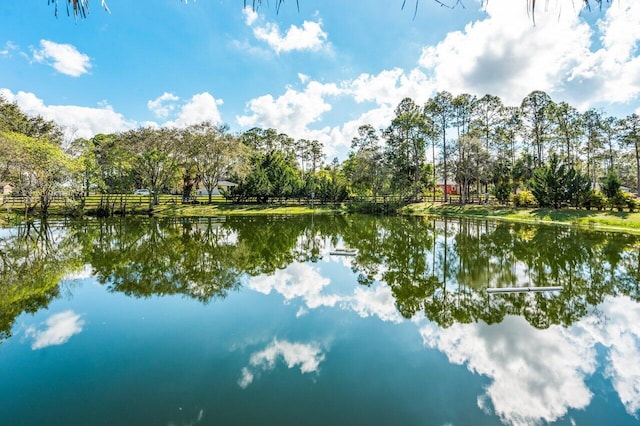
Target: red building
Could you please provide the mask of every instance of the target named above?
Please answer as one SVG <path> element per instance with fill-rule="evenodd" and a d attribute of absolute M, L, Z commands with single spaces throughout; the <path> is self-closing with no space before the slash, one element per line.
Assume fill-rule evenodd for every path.
<path fill-rule="evenodd" d="M 459 185 L 455 183 L 447 183 L 446 188 L 446 193 L 445 190 L 445 186 L 443 182 L 440 182 L 436 184 L 436 189 L 440 190 L 448 195 L 459 195 Z"/>

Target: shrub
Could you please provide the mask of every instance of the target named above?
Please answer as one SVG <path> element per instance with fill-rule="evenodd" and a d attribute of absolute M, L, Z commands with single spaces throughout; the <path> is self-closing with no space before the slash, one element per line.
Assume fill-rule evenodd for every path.
<path fill-rule="evenodd" d="M 622 190 L 618 190 L 614 197 L 609 199 L 609 205 L 611 208 L 615 208 L 619 211 L 623 211 L 626 207 L 631 212 L 635 211 L 639 206 L 638 200 L 631 194 Z"/>
<path fill-rule="evenodd" d="M 534 196 L 531 191 L 525 190 L 513 195 L 512 202 L 517 207 L 532 207 L 536 205 L 536 200 Z"/>
<path fill-rule="evenodd" d="M 598 210 L 602 210 L 607 204 L 607 199 L 601 191 L 592 189 L 587 194 L 582 201 L 581 205 L 588 210 L 591 210 L 591 208 L 595 208 Z"/>

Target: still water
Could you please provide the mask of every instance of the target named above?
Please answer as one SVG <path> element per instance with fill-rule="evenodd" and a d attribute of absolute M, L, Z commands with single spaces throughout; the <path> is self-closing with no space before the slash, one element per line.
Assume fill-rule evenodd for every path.
<path fill-rule="evenodd" d="M 453 425 L 536 424 L 618 425 L 639 424 L 640 404 L 640 238 L 630 235 L 470 220 L 353 216 L 302 216 L 293 217 L 238 217 L 195 219 L 142 219 L 42 222 L 0 230 L 0 425 L 129 425 L 282 424 Z M 487 287 L 563 286 L 562 292 L 487 295 Z M 336 248 L 357 248 L 356 256 L 331 255 Z"/>

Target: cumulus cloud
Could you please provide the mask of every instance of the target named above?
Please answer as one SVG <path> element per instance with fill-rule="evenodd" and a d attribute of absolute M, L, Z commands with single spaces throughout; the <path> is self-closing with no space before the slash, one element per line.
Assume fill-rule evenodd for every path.
<path fill-rule="evenodd" d="M 153 100 L 149 100 L 147 103 L 148 109 L 152 112 L 159 118 L 166 118 L 175 108 L 175 102 L 181 99 L 172 93 L 165 92 L 160 96 Z"/>
<path fill-rule="evenodd" d="M 487 18 L 467 25 L 463 31 L 450 32 L 443 41 L 434 46 L 424 47 L 419 64 L 432 72 L 436 87 L 440 90 L 447 90 L 457 93 L 467 92 L 479 95 L 490 93 L 500 96 L 509 104 L 519 104 L 523 97 L 534 89 L 552 91 L 560 88 L 568 70 L 577 65 L 588 52 L 591 32 L 589 25 L 583 22 L 577 14 L 567 10 L 559 14 L 554 10 L 539 9 L 536 13 L 536 26 L 532 25 L 531 17 L 521 3 L 508 0 L 493 0 L 487 3 Z"/>
<path fill-rule="evenodd" d="M 627 0 L 612 3 L 594 29 L 571 8 L 562 10 L 563 2 L 551 3 L 547 7 L 536 10 L 536 25 L 532 25 L 531 19 L 522 4 L 508 0 L 495 0 L 487 3 L 487 18 L 470 23 L 461 31 L 450 32 L 439 44 L 424 47 L 419 63 L 431 75 L 438 90 L 447 90 L 457 93 L 466 92 L 482 96 L 486 93 L 498 95 L 508 104 L 519 104 L 524 96 L 534 90 L 543 90 L 586 108 L 596 102 L 627 102 L 640 94 L 640 60 L 637 55 L 637 44 L 640 39 L 640 3 Z M 599 35 L 601 47 L 593 52 L 593 35 Z"/>
<path fill-rule="evenodd" d="M 52 66 L 55 70 L 63 74 L 74 77 L 78 77 L 89 72 L 91 65 L 89 56 L 80 52 L 71 44 L 60 44 L 44 39 L 40 41 L 40 49 L 33 49 L 33 58 L 36 62 Z"/>
<path fill-rule="evenodd" d="M 405 97 L 411 97 L 418 103 L 425 103 L 434 88 L 422 70 L 415 69 L 408 73 L 399 68 L 385 70 L 376 75 L 362 74 L 352 80 L 347 80 L 340 83 L 321 83 L 299 73 L 298 77 L 305 86 L 303 90 L 297 90 L 289 86 L 283 94 L 277 97 L 269 94 L 252 99 L 247 104 L 248 114 L 236 117 L 238 124 L 244 127 L 259 126 L 265 128 L 276 128 L 294 138 L 317 139 L 324 144 L 326 154 L 330 156 L 350 145 L 352 138 L 356 136 L 358 127 L 363 124 L 370 124 L 375 128 L 386 127 L 393 116 L 393 112 L 398 103 Z M 357 103 L 374 102 L 373 106 L 354 119 L 335 126 L 312 127 L 322 121 L 324 114 L 332 110 L 333 99 L 341 99 Z"/>
<path fill-rule="evenodd" d="M 269 94 L 250 100 L 247 106 L 252 115 L 236 116 L 237 122 L 242 126 L 261 126 L 265 128 L 275 128 L 288 134 L 293 137 L 304 137 L 309 132 L 308 125 L 321 119 L 322 114 L 331 110 L 331 106 L 325 99 L 330 96 L 337 96 L 344 92 L 335 84 L 323 84 L 316 81 L 310 81 L 302 92 L 289 87 L 284 94 L 276 98 Z"/>
<path fill-rule="evenodd" d="M 164 125 L 170 127 L 184 127 L 206 121 L 210 121 L 217 124 L 223 122 L 219 111 L 218 106 L 223 104 L 223 100 L 214 98 L 209 92 L 202 92 L 191 97 L 191 99 L 182 105 L 179 109 L 177 116 L 174 120 L 167 121 Z"/>
<path fill-rule="evenodd" d="M 79 334 L 82 330 L 85 322 L 81 318 L 81 316 L 70 310 L 64 312 L 52 315 L 45 321 L 43 329 L 39 330 L 34 327 L 29 327 L 25 332 L 28 337 L 34 338 L 31 346 L 32 350 L 36 350 L 45 348 L 49 346 L 60 345 L 64 344 L 74 335 Z"/>
<path fill-rule="evenodd" d="M 245 7 L 243 10 L 243 14 L 245 18 L 245 24 L 248 26 L 252 26 L 255 21 L 257 20 L 258 16 L 257 12 L 252 8 L 250 7 Z"/>
<path fill-rule="evenodd" d="M 85 107 L 70 105 L 45 105 L 44 101 L 32 93 L 19 91 L 16 95 L 7 89 L 1 88 L 0 95 L 10 102 L 16 102 L 22 111 L 33 116 L 39 115 L 48 120 L 52 120 L 65 129 L 65 135 L 69 138 L 75 137 L 90 138 L 99 133 L 114 133 L 128 130 L 137 126 L 137 122 L 125 119 L 123 115 L 114 111 L 112 107 L 104 103 L 99 108 Z"/>
<path fill-rule="evenodd" d="M 260 371 L 274 370 L 277 361 L 281 358 L 289 369 L 298 367 L 303 374 L 318 372 L 320 364 L 325 358 L 323 351 L 317 343 L 299 343 L 295 342 L 281 341 L 275 339 L 266 348 L 251 355 L 249 365 L 241 370 L 241 376 L 237 384 L 244 389 L 248 387 L 253 381 L 256 374 Z"/>
<path fill-rule="evenodd" d="M 571 88 L 575 87 L 590 88 L 575 98 L 585 104 L 601 101 L 623 103 L 638 97 L 640 93 L 640 59 L 637 49 L 640 38 L 640 26 L 636 23 L 640 22 L 640 3 L 622 0 L 611 5 L 607 10 L 605 17 L 597 23 L 600 31 L 600 40 L 602 47 L 594 52 L 587 52 L 579 64 L 570 72 L 567 84 Z"/>
<path fill-rule="evenodd" d="M 277 53 L 308 50 L 315 51 L 319 50 L 326 45 L 328 35 L 322 30 L 322 22 L 304 21 L 301 27 L 292 24 L 283 34 L 277 24 L 267 22 L 260 24 L 256 24 L 258 17 L 257 13 L 250 8 L 245 8 L 243 12 L 247 26 L 253 27 L 253 34 L 257 39 L 264 42 Z"/>

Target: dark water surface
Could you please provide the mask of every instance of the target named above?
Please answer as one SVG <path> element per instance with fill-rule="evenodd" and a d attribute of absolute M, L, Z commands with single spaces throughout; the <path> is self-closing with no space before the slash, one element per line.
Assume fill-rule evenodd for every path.
<path fill-rule="evenodd" d="M 353 216 L 298 216 L 294 217 L 238 217 L 195 219 L 136 219 L 50 222 L 0 229 L 0 425 L 127 425 L 266 424 L 469 425 L 522 424 L 632 425 L 640 418 L 640 238 L 630 235 L 470 220 Z M 562 292 L 488 295 L 487 287 L 529 287 L 563 286 Z M 356 256 L 331 255 L 335 248 L 357 248 Z"/>

